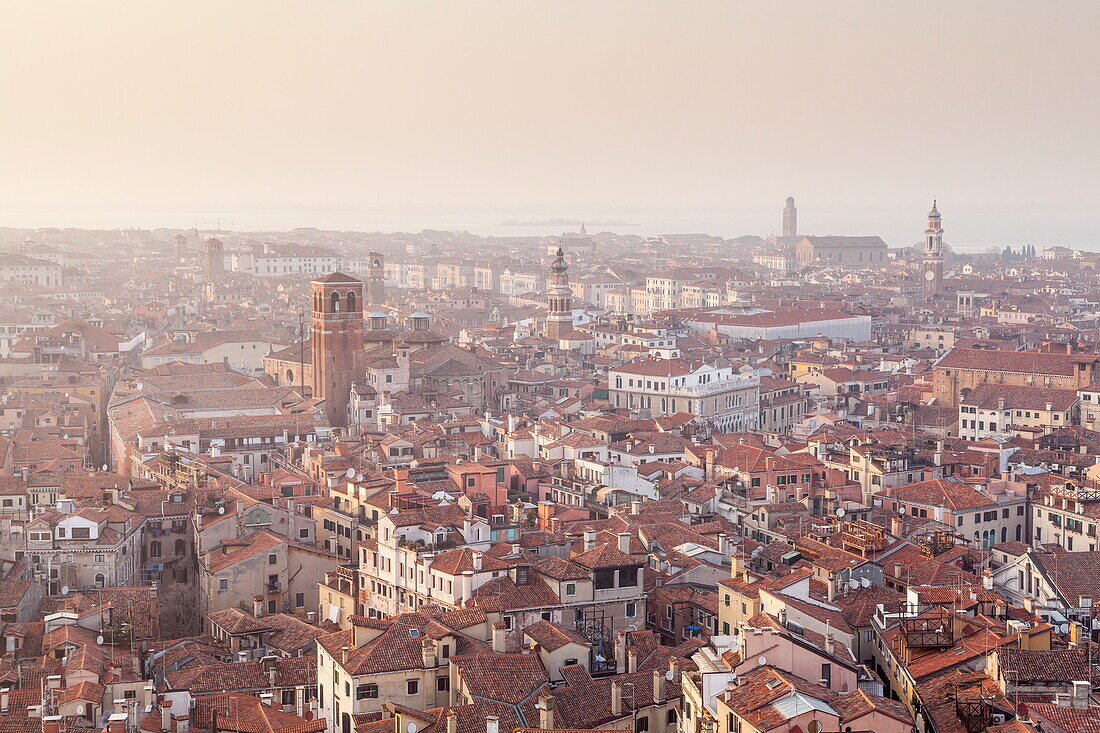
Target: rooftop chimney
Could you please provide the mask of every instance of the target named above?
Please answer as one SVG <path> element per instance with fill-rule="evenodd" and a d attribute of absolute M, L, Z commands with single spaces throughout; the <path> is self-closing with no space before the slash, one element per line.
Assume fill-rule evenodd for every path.
<path fill-rule="evenodd" d="M 538 698 L 539 718 L 539 727 L 543 729 L 554 729 L 554 700 L 552 696 L 548 695 L 542 695 Z"/>
<path fill-rule="evenodd" d="M 42 733 L 60 733 L 60 728 L 62 720 L 62 716 L 57 715 L 42 717 L 42 725 L 41 727 Z M 125 715 L 122 716 L 125 720 Z"/>
<path fill-rule="evenodd" d="M 446 733 L 457 733 L 457 713 L 452 709 L 446 711 L 445 715 Z"/>
<path fill-rule="evenodd" d="M 595 530 L 589 529 L 585 529 L 583 536 L 583 544 L 584 552 L 593 549 L 595 545 L 596 534 Z"/>
<path fill-rule="evenodd" d="M 128 722 L 128 717 L 126 713 L 114 713 L 108 717 L 107 728 L 107 733 L 124 733 Z"/>
<path fill-rule="evenodd" d="M 611 684 L 611 713 L 613 717 L 618 717 L 622 715 L 622 695 L 620 683 L 616 680 L 613 680 Z"/>
<path fill-rule="evenodd" d="M 253 615 L 257 618 L 261 618 L 264 614 L 264 607 L 263 596 L 258 595 L 253 598 Z"/>
<path fill-rule="evenodd" d="M 499 717 L 495 715 L 487 715 L 485 719 L 486 723 L 486 733 L 499 733 Z"/>
<path fill-rule="evenodd" d="M 620 533 L 617 535 L 618 539 L 618 550 L 626 554 L 630 554 L 630 545 L 631 535 L 628 533 Z"/>
<path fill-rule="evenodd" d="M 655 668 L 652 672 L 652 684 L 653 690 L 652 692 L 654 704 L 659 704 L 663 703 L 665 699 L 665 688 L 664 684 L 665 680 L 664 673 L 659 669 Z"/>
<path fill-rule="evenodd" d="M 502 622 L 493 624 L 492 631 L 492 648 L 495 653 L 506 653 L 506 630 Z"/>
<path fill-rule="evenodd" d="M 167 732 L 171 730 L 171 714 L 172 700 L 164 700 L 160 703 L 161 719 L 161 731 Z"/>

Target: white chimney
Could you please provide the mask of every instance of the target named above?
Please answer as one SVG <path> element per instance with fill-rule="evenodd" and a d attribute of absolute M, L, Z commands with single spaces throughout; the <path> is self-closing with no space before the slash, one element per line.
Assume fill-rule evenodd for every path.
<path fill-rule="evenodd" d="M 539 718 L 539 727 L 545 729 L 554 729 L 554 698 L 548 695 L 543 695 L 538 698 Z"/>
<path fill-rule="evenodd" d="M 625 554 L 630 554 L 630 545 L 631 535 L 628 533 L 620 533 L 617 535 L 618 539 L 618 547 L 619 551 Z"/>

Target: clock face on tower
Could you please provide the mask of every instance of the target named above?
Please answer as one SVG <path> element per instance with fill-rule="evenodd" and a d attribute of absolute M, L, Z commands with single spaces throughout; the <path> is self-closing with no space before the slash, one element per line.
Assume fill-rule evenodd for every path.
<path fill-rule="evenodd" d="M 932 270 L 926 270 L 924 275 L 926 280 L 931 281 L 935 279 L 935 272 Z"/>

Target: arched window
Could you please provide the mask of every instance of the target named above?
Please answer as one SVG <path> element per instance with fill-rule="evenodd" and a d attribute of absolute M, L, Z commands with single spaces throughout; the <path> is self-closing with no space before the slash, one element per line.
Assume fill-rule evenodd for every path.
<path fill-rule="evenodd" d="M 1022 541 L 1022 525 L 1018 524 L 1016 526 L 1015 537 L 1016 541 Z"/>
<path fill-rule="evenodd" d="M 150 553 L 151 557 L 158 558 L 161 556 L 162 549 L 160 541 L 154 540 L 150 545 Z"/>
<path fill-rule="evenodd" d="M 340 312 L 340 294 L 334 291 L 331 295 L 331 312 Z"/>
<path fill-rule="evenodd" d="M 95 586 L 102 589 L 105 585 L 105 576 L 101 573 L 97 573 L 94 580 Z"/>
<path fill-rule="evenodd" d="M 1001 542 L 1006 542 L 1007 540 L 1007 527 L 1002 527 L 1001 530 L 1001 539 L 1000 537 Z"/>
<path fill-rule="evenodd" d="M 354 291 L 349 291 L 346 296 L 347 304 L 347 312 L 354 312 L 356 309 L 356 297 Z"/>
<path fill-rule="evenodd" d="M 288 369 L 285 376 L 286 380 L 285 383 L 288 385 L 292 385 L 294 382 L 294 374 L 292 369 Z"/>
<path fill-rule="evenodd" d="M 184 556 L 186 552 L 187 545 L 185 540 L 181 539 L 177 539 L 174 544 L 174 554 L 180 556 Z"/>

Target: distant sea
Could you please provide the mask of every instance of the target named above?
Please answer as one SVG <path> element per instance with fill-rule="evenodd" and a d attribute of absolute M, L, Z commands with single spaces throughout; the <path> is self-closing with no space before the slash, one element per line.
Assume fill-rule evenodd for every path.
<path fill-rule="evenodd" d="M 0 212 L 0 227 L 40 228 L 45 227 L 100 229 L 129 228 L 149 229 L 160 228 L 249 231 L 284 231 L 300 227 L 361 232 L 418 232 L 425 229 L 465 231 L 479 235 L 509 237 L 554 235 L 577 230 L 583 221 L 589 234 L 602 231 L 649 236 L 704 233 L 729 238 L 750 234 L 765 236 L 780 229 L 780 207 L 770 210 L 753 208 L 718 210 L 609 209 L 577 210 L 502 209 L 468 210 L 451 208 L 397 207 L 392 209 L 266 210 L 186 211 Z M 1100 210 L 1033 211 L 953 209 L 949 202 L 940 202 L 946 241 L 955 251 L 973 252 L 1032 244 L 1040 248 L 1055 245 L 1100 252 Z M 878 234 L 892 247 L 908 246 L 921 240 L 927 206 L 911 211 L 872 209 L 817 210 L 804 205 L 799 208 L 799 233 L 867 235 Z"/>

